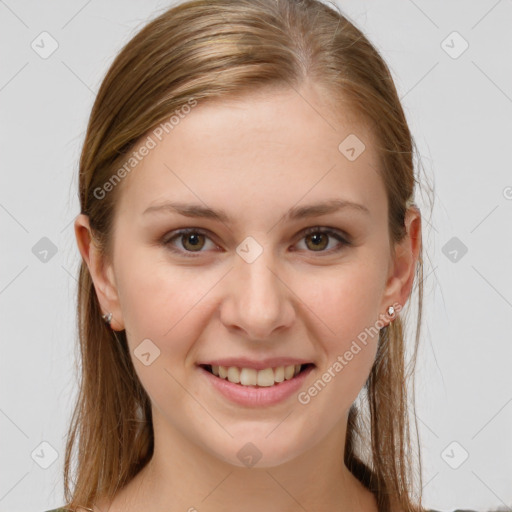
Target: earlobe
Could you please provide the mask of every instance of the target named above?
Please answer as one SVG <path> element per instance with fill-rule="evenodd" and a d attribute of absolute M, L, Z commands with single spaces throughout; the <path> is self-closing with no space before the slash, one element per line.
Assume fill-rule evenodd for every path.
<path fill-rule="evenodd" d="M 124 329 L 115 280 L 113 274 L 111 267 L 106 265 L 104 256 L 93 236 L 90 226 L 88 216 L 80 214 L 76 217 L 74 226 L 76 239 L 78 247 L 83 259 L 89 270 L 100 306 L 104 314 L 112 313 L 111 321 L 110 325 L 113 330 L 120 330 Z"/>

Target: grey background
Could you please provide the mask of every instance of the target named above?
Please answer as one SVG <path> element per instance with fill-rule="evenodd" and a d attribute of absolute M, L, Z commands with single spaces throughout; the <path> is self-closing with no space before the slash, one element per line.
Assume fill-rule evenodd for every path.
<path fill-rule="evenodd" d="M 425 319 L 418 360 L 416 401 L 424 471 L 424 504 L 438 510 L 512 508 L 512 338 L 509 325 L 512 318 L 512 158 L 510 154 L 512 129 L 512 1 L 340 0 L 339 5 L 380 50 L 392 70 L 427 176 L 436 191 L 433 215 L 429 220 L 428 205 L 422 206 L 425 217 Z M 76 175 L 80 150 L 95 92 L 118 50 L 149 20 L 171 4 L 163 1 L 30 1 L 0 0 L 0 160 L 1 164 L 0 213 L 2 260 L 0 267 L 1 352 L 0 373 L 0 446 L 1 450 L 0 511 L 42 511 L 62 504 L 62 469 L 66 430 L 77 390 L 74 378 L 75 352 L 75 288 L 79 257 L 71 224 L 79 212 Z M 59 43 L 55 52 L 44 60 L 30 45 L 40 44 L 43 30 Z M 52 48 L 47 37 L 44 49 Z"/>

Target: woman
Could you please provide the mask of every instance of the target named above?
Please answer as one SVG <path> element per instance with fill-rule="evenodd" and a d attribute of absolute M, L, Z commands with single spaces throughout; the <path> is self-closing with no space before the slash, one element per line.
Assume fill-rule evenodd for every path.
<path fill-rule="evenodd" d="M 336 10 L 315 0 L 193 0 L 172 8 L 150 23 L 125 46 L 109 70 L 93 107 L 80 162 L 80 214 L 74 223 L 77 243 L 83 259 L 78 286 L 78 315 L 82 361 L 81 387 L 68 439 L 65 468 L 66 509 L 102 511 L 261 511 L 424 511 L 411 444 L 404 331 L 404 309 L 415 287 L 418 292 L 417 328 L 411 367 L 415 360 L 421 317 L 422 283 L 421 214 L 414 201 L 413 141 L 387 65 L 363 34 Z"/>

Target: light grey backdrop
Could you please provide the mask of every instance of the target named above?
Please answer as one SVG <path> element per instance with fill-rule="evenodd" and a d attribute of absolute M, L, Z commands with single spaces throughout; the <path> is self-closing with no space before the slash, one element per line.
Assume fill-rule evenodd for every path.
<path fill-rule="evenodd" d="M 425 505 L 440 510 L 464 508 L 512 507 L 512 338 L 510 330 L 512 307 L 512 1 L 342 0 L 338 4 L 380 50 L 393 72 L 426 172 L 435 188 L 435 208 L 424 235 L 430 259 L 425 260 L 425 319 L 417 372 L 417 408 L 423 457 Z M 62 504 L 62 469 L 66 430 L 76 393 L 74 376 L 75 338 L 75 289 L 79 255 L 75 245 L 72 222 L 78 211 L 76 174 L 79 154 L 89 113 L 99 84 L 115 55 L 143 24 L 171 4 L 164 1 L 51 0 L 47 1 L 0 0 L 0 160 L 1 166 L 0 211 L 2 259 L 0 270 L 1 345 L 0 430 L 1 463 L 0 512 L 39 512 Z"/>

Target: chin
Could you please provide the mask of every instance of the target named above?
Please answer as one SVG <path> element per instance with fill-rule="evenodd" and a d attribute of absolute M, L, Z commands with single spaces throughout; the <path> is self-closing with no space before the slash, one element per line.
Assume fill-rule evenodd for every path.
<path fill-rule="evenodd" d="M 219 449 L 220 443 L 210 447 L 209 451 L 217 458 L 228 464 L 241 468 L 251 468 L 260 469 L 276 467 L 286 463 L 294 459 L 303 453 L 305 449 L 305 440 L 296 439 L 292 444 L 289 439 L 285 439 L 276 432 L 268 435 L 271 429 L 266 429 L 265 434 L 260 436 L 255 435 L 254 431 L 246 436 L 240 435 L 236 435 L 227 442 L 223 443 L 225 450 L 221 452 Z"/>

